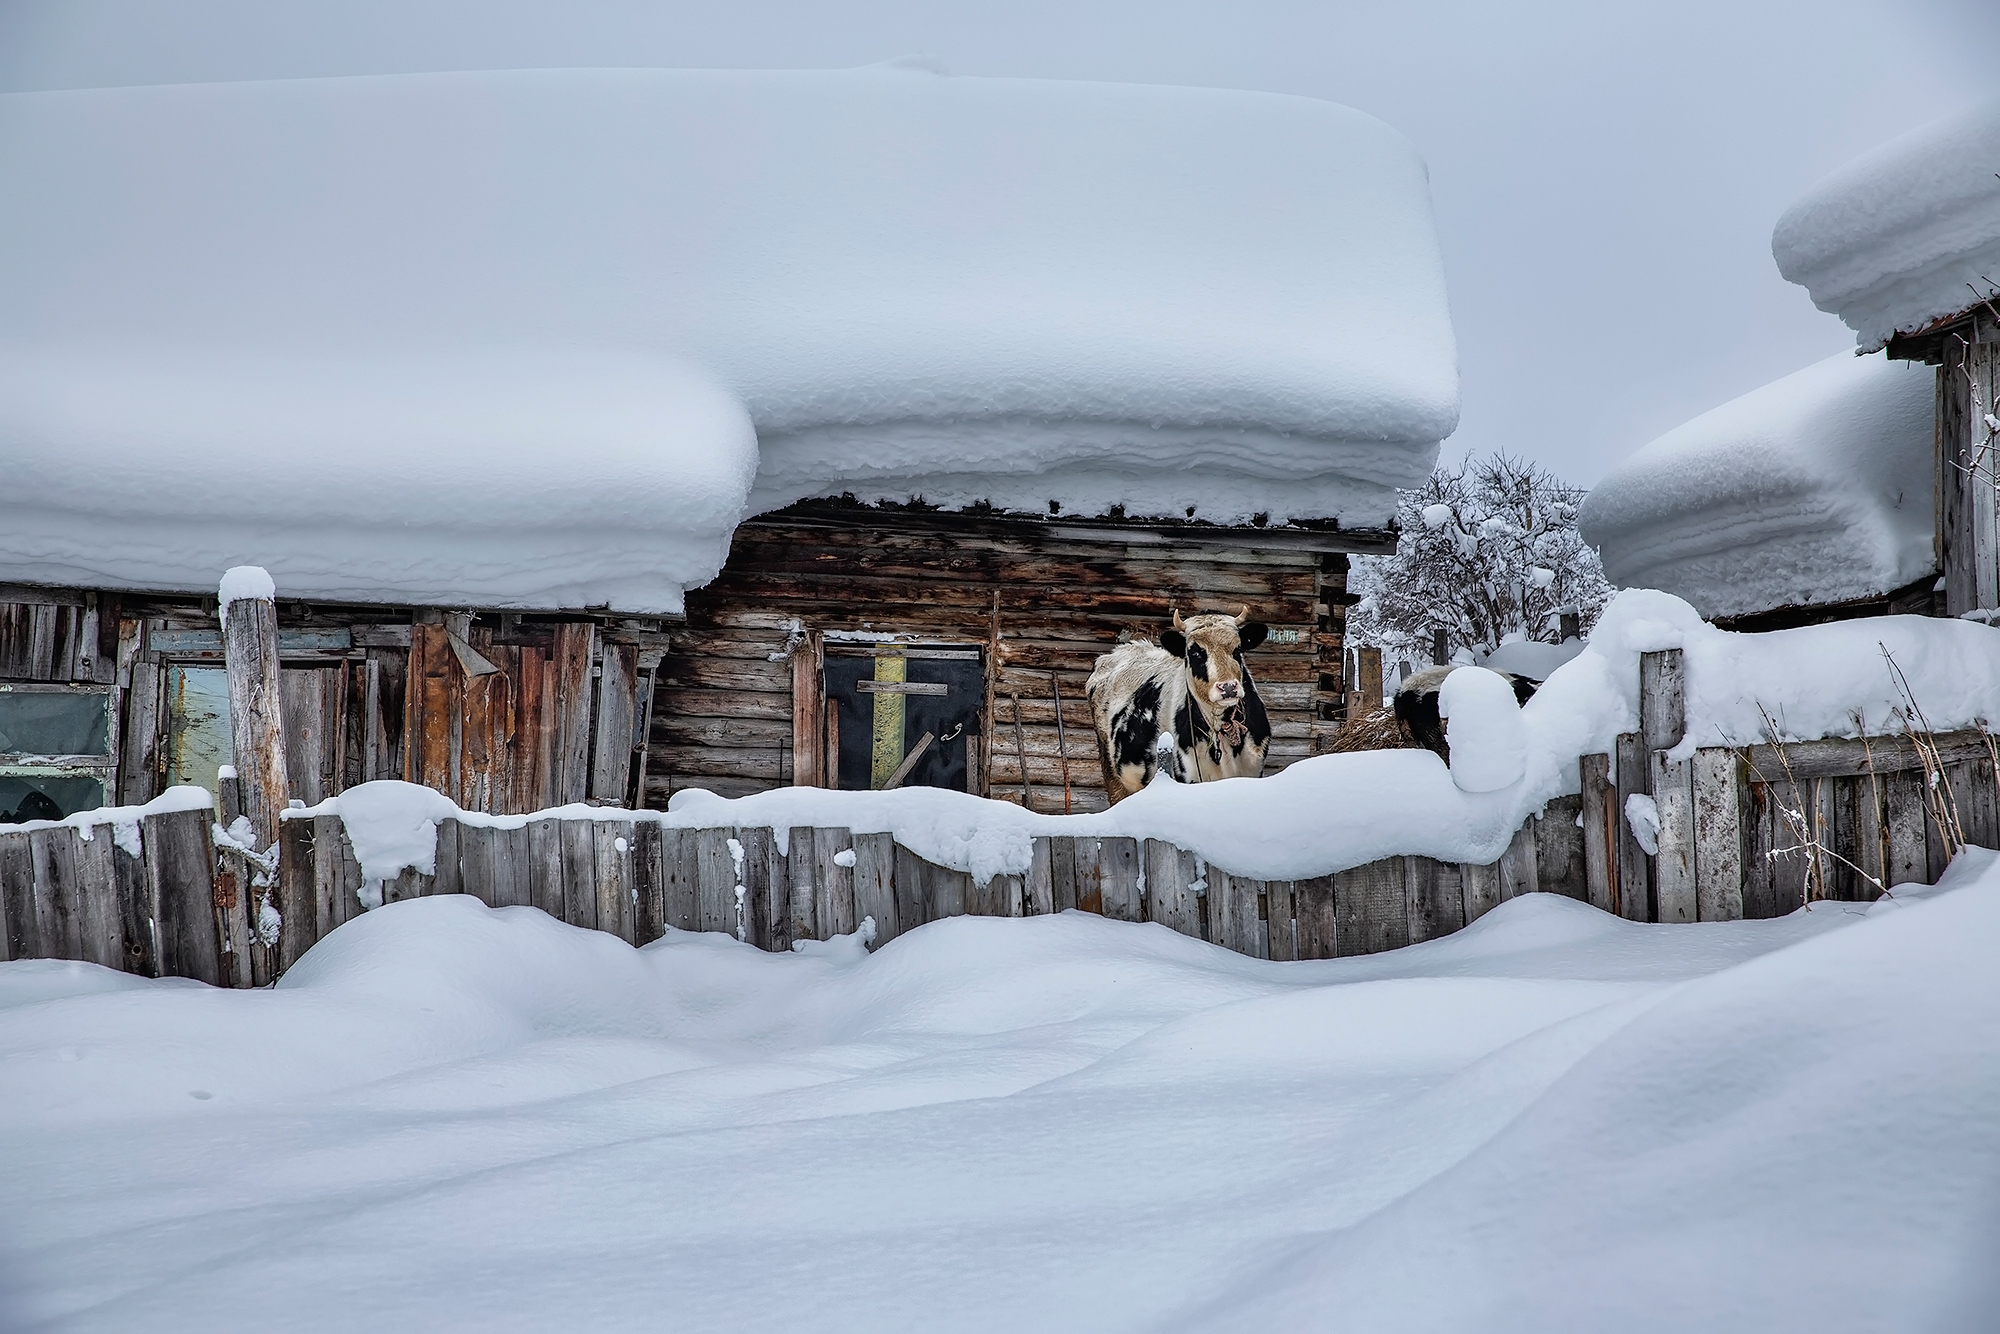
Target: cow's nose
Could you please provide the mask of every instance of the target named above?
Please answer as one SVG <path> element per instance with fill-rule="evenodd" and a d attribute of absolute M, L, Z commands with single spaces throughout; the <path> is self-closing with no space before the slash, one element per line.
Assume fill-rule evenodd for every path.
<path fill-rule="evenodd" d="M 1217 689 L 1220 696 L 1224 698 L 1235 698 L 1241 693 L 1238 683 L 1225 681 L 1218 684 Z"/>

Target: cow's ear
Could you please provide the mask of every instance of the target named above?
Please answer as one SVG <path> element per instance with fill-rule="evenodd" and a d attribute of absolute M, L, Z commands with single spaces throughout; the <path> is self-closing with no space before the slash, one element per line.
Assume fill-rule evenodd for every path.
<path fill-rule="evenodd" d="M 1184 634 L 1178 630 L 1170 630 L 1163 631 L 1159 639 L 1160 646 L 1176 657 L 1185 658 L 1187 642 Z"/>
<path fill-rule="evenodd" d="M 1264 643 L 1268 634 L 1268 627 L 1262 622 L 1251 622 L 1240 627 L 1238 632 L 1240 649 L 1246 651 L 1254 649 Z"/>

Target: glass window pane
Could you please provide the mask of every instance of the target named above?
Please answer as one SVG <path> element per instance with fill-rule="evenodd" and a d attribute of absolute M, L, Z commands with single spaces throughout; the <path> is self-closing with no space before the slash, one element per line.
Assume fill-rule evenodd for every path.
<path fill-rule="evenodd" d="M 0 753 L 51 755 L 107 755 L 109 743 L 108 692 L 83 692 L 0 690 Z"/>
<path fill-rule="evenodd" d="M 0 825 L 43 819 L 55 819 L 104 805 L 102 781 L 95 777 L 0 775 Z"/>

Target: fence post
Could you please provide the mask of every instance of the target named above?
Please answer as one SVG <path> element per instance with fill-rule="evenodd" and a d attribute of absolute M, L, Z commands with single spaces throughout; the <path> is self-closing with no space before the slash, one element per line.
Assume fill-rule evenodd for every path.
<path fill-rule="evenodd" d="M 1684 660 L 1680 650 L 1672 649 L 1641 654 L 1641 731 L 1649 757 L 1652 792 L 1659 816 L 1658 851 L 1653 860 L 1655 897 L 1658 920 L 1664 923 L 1685 923 L 1697 920 L 1694 808 L 1691 760 L 1669 760 L 1665 754 L 1680 743 L 1685 735 L 1685 691 Z"/>
<path fill-rule="evenodd" d="M 260 850 L 277 842 L 279 813 L 288 805 L 289 785 L 284 748 L 274 590 L 264 571 L 239 566 L 224 576 L 220 609 L 229 699 L 233 758 L 242 813 L 250 822 Z"/>
<path fill-rule="evenodd" d="M 1740 751 L 1727 748 L 1699 748 L 1692 762 L 1692 811 L 1698 920 L 1741 920 L 1744 906 L 1744 874 L 1741 811 L 1744 759 Z"/>

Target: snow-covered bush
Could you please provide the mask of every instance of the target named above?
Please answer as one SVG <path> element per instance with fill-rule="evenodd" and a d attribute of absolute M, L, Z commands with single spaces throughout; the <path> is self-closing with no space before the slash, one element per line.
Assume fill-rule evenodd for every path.
<path fill-rule="evenodd" d="M 1559 641 L 1561 613 L 1575 610 L 1586 634 L 1611 593 L 1597 555 L 1577 532 L 1576 516 L 1584 491 L 1568 485 L 1543 466 L 1503 454 L 1467 460 L 1462 466 L 1438 465 L 1424 489 L 1402 492 L 1397 514 L 1401 537 L 1395 556 L 1354 559 L 1349 587 L 1363 599 L 1348 612 L 1348 643 L 1383 648 L 1385 657 L 1429 662 L 1436 631 L 1444 630 L 1447 654 L 1490 652 L 1509 640 Z"/>

